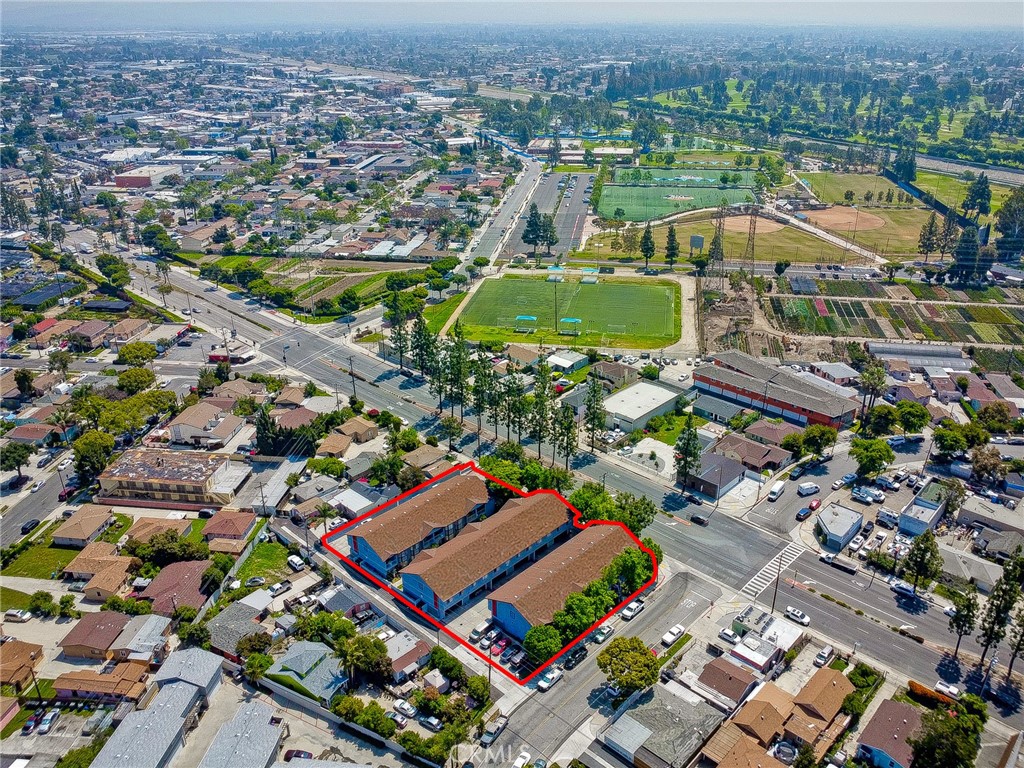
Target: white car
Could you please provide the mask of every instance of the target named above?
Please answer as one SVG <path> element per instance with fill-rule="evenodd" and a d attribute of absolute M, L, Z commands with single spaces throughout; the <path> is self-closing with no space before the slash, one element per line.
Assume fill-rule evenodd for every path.
<path fill-rule="evenodd" d="M 990 438 L 990 444 L 997 444 L 1001 445 L 1009 443 L 1005 437 L 998 436 Z"/>
<path fill-rule="evenodd" d="M 548 690 L 554 686 L 563 676 L 562 670 L 556 667 L 552 667 L 540 676 L 538 683 L 538 690 L 543 692 Z"/>
<path fill-rule="evenodd" d="M 594 631 L 593 640 L 596 644 L 602 644 L 611 636 L 614 631 L 613 627 L 605 625 Z"/>
<path fill-rule="evenodd" d="M 638 600 L 635 600 L 630 603 L 622 610 L 621 615 L 622 618 L 627 621 L 631 620 L 637 616 L 645 607 L 644 603 Z"/>
<path fill-rule="evenodd" d="M 843 479 L 838 479 L 832 483 L 831 488 L 833 490 L 838 490 L 844 487 L 846 484 Z"/>
<path fill-rule="evenodd" d="M 404 699 L 397 699 L 394 704 L 394 709 L 403 715 L 412 718 L 417 716 L 417 709 L 414 707 Z"/>
<path fill-rule="evenodd" d="M 674 626 L 663 635 L 660 642 L 665 646 L 671 646 L 685 633 L 685 626 L 681 623 Z"/>
<path fill-rule="evenodd" d="M 42 479 L 33 484 L 30 490 L 31 493 L 35 493 L 39 491 L 43 487 L 45 483 L 45 479 Z"/>
<path fill-rule="evenodd" d="M 959 698 L 961 691 L 957 686 L 946 683 L 945 681 L 940 680 L 935 683 L 934 689 L 938 692 L 955 699 Z"/>
<path fill-rule="evenodd" d="M 809 626 L 810 622 L 810 618 L 802 611 L 792 606 L 787 606 L 785 612 L 786 617 L 795 622 L 803 626 Z"/>
<path fill-rule="evenodd" d="M 950 606 L 945 608 L 943 612 L 945 616 L 953 617 L 957 615 L 957 610 L 955 606 Z"/>
<path fill-rule="evenodd" d="M 69 457 L 63 460 L 58 466 L 59 470 L 63 471 L 69 468 L 73 464 L 73 459 Z"/>
<path fill-rule="evenodd" d="M 520 753 L 515 761 L 512 766 L 512 768 L 525 768 L 530 763 L 531 757 L 531 753 L 525 752 Z"/>
<path fill-rule="evenodd" d="M 740 637 L 731 629 L 726 628 L 721 630 L 718 634 L 719 638 L 733 645 L 740 643 Z"/>
<path fill-rule="evenodd" d="M 856 552 L 863 546 L 864 542 L 864 537 L 859 535 L 850 542 L 849 549 L 852 552 Z"/>

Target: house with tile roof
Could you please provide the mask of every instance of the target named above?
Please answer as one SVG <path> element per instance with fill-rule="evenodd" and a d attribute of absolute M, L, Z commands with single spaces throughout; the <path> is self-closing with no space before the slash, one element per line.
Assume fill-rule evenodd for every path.
<path fill-rule="evenodd" d="M 589 583 L 599 578 L 607 565 L 624 550 L 636 545 L 631 536 L 620 526 L 595 524 L 588 526 L 566 542 L 525 569 L 488 595 L 487 600 L 492 619 L 508 634 L 521 642 L 531 627 L 550 624 L 555 612 L 562 609 L 569 594 L 583 590 Z"/>
<path fill-rule="evenodd" d="M 493 507 L 484 481 L 478 474 L 469 474 L 446 476 L 412 496 L 404 499 L 352 527 L 347 534 L 351 556 L 357 563 L 384 578 L 390 578 L 397 571 L 408 564 L 423 550 L 443 543 L 452 538 L 468 524 L 483 519 Z"/>
<path fill-rule="evenodd" d="M 573 514 L 564 501 L 553 493 L 540 493 L 526 498 L 512 498 L 500 510 L 484 520 L 466 525 L 456 536 L 440 546 L 423 550 L 401 570 L 403 593 L 416 605 L 432 615 L 444 619 L 449 613 L 463 607 L 477 595 L 490 589 L 493 584 L 510 575 L 524 562 L 533 560 L 570 534 Z"/>

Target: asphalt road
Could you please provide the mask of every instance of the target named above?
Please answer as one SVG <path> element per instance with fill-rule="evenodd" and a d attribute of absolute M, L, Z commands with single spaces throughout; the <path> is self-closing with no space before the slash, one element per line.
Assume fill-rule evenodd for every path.
<path fill-rule="evenodd" d="M 31 458 L 29 468 L 23 468 L 23 472 L 37 478 L 45 478 L 46 482 L 40 490 L 35 493 L 30 493 L 26 490 L 23 498 L 15 504 L 12 509 L 4 513 L 0 525 L 0 546 L 7 547 L 22 538 L 21 526 L 30 519 L 44 520 L 60 503 L 58 499 L 62 486 L 56 470 L 57 463 L 64 457 L 62 456 L 42 470 L 36 470 L 35 463 L 43 454 L 37 453 Z M 9 504 L 8 497 L 5 493 L 1 504 Z M 33 481 L 29 481 L 23 488 L 28 489 Z"/>
<path fill-rule="evenodd" d="M 550 761 L 555 757 L 549 750 L 557 748 L 595 716 L 609 717 L 612 713 L 612 704 L 605 688 L 605 676 L 598 667 L 595 659 L 604 646 L 591 643 L 587 644 L 589 655 L 577 668 L 565 672 L 564 677 L 547 692 L 538 692 L 528 698 L 515 712 L 506 728 L 493 747 L 510 755 L 527 750 L 534 759 L 542 757 Z M 722 594 L 718 588 L 690 573 L 682 572 L 674 575 L 660 585 L 645 600 L 646 608 L 634 619 L 627 622 L 617 615 L 606 623 L 614 628 L 614 636 L 636 636 L 660 652 L 663 648 L 659 638 L 677 622 L 689 626 Z"/>

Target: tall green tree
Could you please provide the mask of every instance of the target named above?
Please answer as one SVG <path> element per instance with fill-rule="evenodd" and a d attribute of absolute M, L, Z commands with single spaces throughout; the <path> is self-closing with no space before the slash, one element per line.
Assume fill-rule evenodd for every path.
<path fill-rule="evenodd" d="M 1024 606 L 1018 608 L 1013 618 L 1013 621 L 1009 629 L 1009 647 L 1008 649 L 1010 654 L 1006 679 L 1012 681 L 1012 673 L 1013 667 L 1017 659 L 1024 651 Z"/>
<path fill-rule="evenodd" d="M 1024 186 L 1016 188 L 1004 202 L 996 213 L 994 219 L 994 229 L 999 236 L 995 242 L 996 247 L 1000 260 L 1007 262 L 1019 261 L 1024 255 Z"/>
<path fill-rule="evenodd" d="M 692 413 L 688 413 L 684 426 L 679 435 L 675 444 L 675 463 L 678 480 L 685 486 L 691 476 L 700 469 L 701 449 L 699 438 Z"/>
<path fill-rule="evenodd" d="M 90 481 L 101 473 L 113 455 L 115 444 L 114 438 L 110 435 L 96 430 L 92 430 L 85 433 L 73 443 L 76 471 L 83 480 Z"/>
<path fill-rule="evenodd" d="M 463 433 L 463 425 L 461 420 L 452 416 L 446 416 L 440 420 L 439 427 L 439 432 L 442 439 L 448 440 L 448 445 L 449 451 L 454 451 L 454 440 L 459 438 Z"/>
<path fill-rule="evenodd" d="M 864 419 L 865 410 L 874 406 L 875 402 L 885 391 L 887 387 L 885 370 L 879 363 L 870 363 L 861 373 L 862 406 L 860 419 Z"/>
<path fill-rule="evenodd" d="M 953 599 L 953 606 L 956 612 L 949 618 L 949 631 L 958 637 L 953 658 L 957 658 L 962 639 L 975 631 L 978 619 L 979 607 L 977 592 L 973 588 L 966 594 L 956 594 Z"/>
<path fill-rule="evenodd" d="M 405 355 L 409 352 L 411 340 L 407 325 L 407 321 L 401 301 L 401 295 L 399 291 L 394 291 L 385 302 L 385 319 L 390 321 L 391 325 L 390 340 L 395 353 L 399 359 L 400 370 L 404 370 Z"/>
<path fill-rule="evenodd" d="M 535 259 L 536 257 L 537 246 L 544 243 L 544 234 L 543 221 L 540 213 L 535 203 L 531 203 L 526 223 L 521 238 L 524 244 L 532 246 L 532 254 Z"/>
<path fill-rule="evenodd" d="M 965 215 L 971 217 L 976 222 L 980 215 L 988 215 L 991 210 L 991 201 L 992 193 L 987 175 L 983 171 L 968 187 L 962 204 L 962 208 Z"/>
<path fill-rule="evenodd" d="M 980 716 L 974 708 L 969 712 L 963 700 L 928 711 L 923 715 L 921 728 L 907 740 L 913 751 L 910 768 L 969 768 L 974 765 L 981 745 L 981 734 L 985 725 L 984 703 L 981 702 Z"/>
<path fill-rule="evenodd" d="M 571 407 L 567 404 L 563 404 L 555 413 L 552 438 L 553 447 L 565 457 L 565 469 L 568 470 L 570 458 L 575 454 L 578 446 L 578 428 L 575 415 Z"/>
<path fill-rule="evenodd" d="M 14 378 L 17 389 L 22 397 L 28 397 L 33 391 L 33 383 L 35 376 L 34 372 L 26 368 L 20 368 L 15 371 Z"/>
<path fill-rule="evenodd" d="M 540 666 L 562 650 L 562 642 L 560 633 L 555 627 L 548 625 L 537 625 L 529 629 L 524 638 L 523 649 L 534 664 Z"/>
<path fill-rule="evenodd" d="M 584 401 L 584 425 L 590 445 L 590 452 L 594 453 L 597 433 L 606 427 L 607 413 L 604 407 L 604 391 L 600 380 L 595 376 L 589 376 Z"/>
<path fill-rule="evenodd" d="M 850 456 L 855 460 L 858 466 L 858 475 L 865 477 L 877 475 L 887 466 L 895 460 L 895 455 L 890 446 L 883 439 L 863 439 L 859 438 L 853 440 L 849 451 Z"/>
<path fill-rule="evenodd" d="M 647 688 L 657 682 L 659 671 L 658 660 L 640 637 L 619 637 L 612 640 L 605 649 L 598 654 L 597 663 L 600 670 L 606 674 L 609 682 L 626 694 Z"/>
<path fill-rule="evenodd" d="M 932 211 L 928 219 L 921 229 L 918 246 L 919 252 L 925 256 L 927 262 L 927 257 L 938 250 L 940 238 L 940 230 L 938 225 L 936 212 Z"/>
<path fill-rule="evenodd" d="M 553 408 L 553 392 L 550 367 L 544 361 L 537 364 L 533 397 L 530 405 L 529 424 L 529 435 L 537 441 L 537 456 L 540 460 L 543 443 L 550 433 Z"/>
<path fill-rule="evenodd" d="M 980 255 L 980 247 L 977 228 L 973 226 L 966 226 L 962 232 L 953 253 L 954 263 L 952 270 L 960 280 L 969 280 L 976 276 L 978 270 Z"/>
<path fill-rule="evenodd" d="M 896 406 L 900 425 L 904 434 L 920 432 L 931 420 L 931 415 L 925 406 L 916 401 L 910 400 L 901 400 Z"/>
<path fill-rule="evenodd" d="M 978 641 L 984 650 L 979 663 L 983 664 L 990 648 L 999 644 L 1006 636 L 1007 625 L 1013 609 L 1020 597 L 1021 589 L 1019 577 L 1020 573 L 1020 555 L 1005 564 L 1002 576 L 998 579 L 990 592 L 980 619 Z"/>
<path fill-rule="evenodd" d="M 943 561 L 933 531 L 929 529 L 915 538 L 907 554 L 901 563 L 905 574 L 910 577 L 915 592 L 922 579 L 929 580 L 935 578 L 941 571 Z"/>
<path fill-rule="evenodd" d="M 421 374 L 427 376 L 435 368 L 438 340 L 436 335 L 431 332 L 421 312 L 418 312 L 414 318 L 410 338 L 410 353 L 413 365 L 418 369 Z"/>
<path fill-rule="evenodd" d="M 464 417 L 464 411 L 469 389 L 468 380 L 471 374 L 471 360 L 465 336 L 465 332 L 460 320 L 456 319 L 450 330 L 451 335 L 446 362 L 446 369 L 449 381 L 447 386 L 449 395 L 452 416 L 454 413 L 454 408 L 457 403 L 460 409 L 460 419 Z"/>
<path fill-rule="evenodd" d="M 647 223 L 640 240 L 640 248 L 641 254 L 645 261 L 645 270 L 649 268 L 649 262 L 655 255 L 655 246 L 652 229 L 650 223 Z"/>
<path fill-rule="evenodd" d="M 835 428 L 824 425 L 810 425 L 804 430 L 801 443 L 803 448 L 815 456 L 822 456 L 826 449 L 834 445 L 838 436 L 838 432 Z"/>
<path fill-rule="evenodd" d="M 671 270 L 679 257 L 679 246 L 675 229 L 673 225 L 669 225 L 667 232 L 665 255 L 666 262 Z"/>
<path fill-rule="evenodd" d="M 960 230 L 954 212 L 950 210 L 944 218 L 943 223 L 938 242 L 938 250 L 941 255 L 952 254 L 960 237 Z"/>
<path fill-rule="evenodd" d="M 22 467 L 27 466 L 29 460 L 33 453 L 32 447 L 26 444 L 10 442 L 0 452 L 0 469 L 6 472 L 12 470 L 17 472 L 19 479 L 23 476 L 21 470 Z"/>
<path fill-rule="evenodd" d="M 555 217 L 553 213 L 551 214 L 545 214 L 542 219 L 542 242 L 546 249 L 547 256 L 551 256 L 551 249 L 559 243 L 558 231 L 555 225 Z"/>

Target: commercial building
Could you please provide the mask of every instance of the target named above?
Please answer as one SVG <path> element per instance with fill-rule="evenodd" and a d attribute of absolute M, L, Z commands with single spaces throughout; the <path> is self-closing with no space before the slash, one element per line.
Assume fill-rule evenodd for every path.
<path fill-rule="evenodd" d="M 929 478 L 927 483 L 901 512 L 898 525 L 899 531 L 908 536 L 916 536 L 921 534 L 926 530 L 935 528 L 941 520 L 946 508 L 945 490 L 936 478 Z"/>
<path fill-rule="evenodd" d="M 561 498 L 552 493 L 538 493 L 530 497 L 511 499 L 496 513 L 481 521 L 468 524 L 456 536 L 440 546 L 423 550 L 401 571 L 403 593 L 420 608 L 439 618 L 444 618 L 451 612 L 467 605 L 475 596 L 492 587 L 494 583 L 511 574 L 521 563 L 535 558 L 569 533 L 573 527 L 572 513 Z"/>
<path fill-rule="evenodd" d="M 555 612 L 562 609 L 569 594 L 581 591 L 590 583 L 600 578 L 604 568 L 619 554 L 636 543 L 621 526 L 592 524 L 488 595 L 488 605 L 493 619 L 506 633 L 521 642 L 530 628 L 551 623 Z"/>
<path fill-rule="evenodd" d="M 228 505 L 251 473 L 250 467 L 244 463 L 230 461 L 227 455 L 143 448 L 126 451 L 100 475 L 100 498 L 109 502 L 129 500 L 134 504 L 157 507 L 192 508 Z"/>
<path fill-rule="evenodd" d="M 607 415 L 607 426 L 620 428 L 627 433 L 644 428 L 650 419 L 673 411 L 679 395 L 678 392 L 648 381 L 640 381 L 607 397 L 604 404 Z"/>
<path fill-rule="evenodd" d="M 889 699 L 882 702 L 871 719 L 863 729 L 857 742 L 856 759 L 862 761 L 875 768 L 909 768 L 913 759 L 913 750 L 908 741 L 922 726 L 922 710 L 918 707 Z"/>
<path fill-rule="evenodd" d="M 833 502 L 831 503 L 819 513 L 816 523 L 817 530 L 825 537 L 824 547 L 837 552 L 843 550 L 857 534 L 863 525 L 863 514 L 858 511 Z"/>
<path fill-rule="evenodd" d="M 483 519 L 491 508 L 486 485 L 478 474 L 448 475 L 415 495 L 404 499 L 354 526 L 347 535 L 351 556 L 356 562 L 384 578 L 391 578 L 395 572 L 407 565 L 423 550 L 443 543 L 453 537 L 468 524 Z"/>
<path fill-rule="evenodd" d="M 114 176 L 115 186 L 121 188 L 147 188 L 159 185 L 162 180 L 169 175 L 182 175 L 182 169 L 180 165 L 144 165 Z"/>
<path fill-rule="evenodd" d="M 790 369 L 775 366 L 738 351 L 727 351 L 716 354 L 712 364 L 695 369 L 693 375 L 694 386 L 698 389 L 801 425 L 820 424 L 841 428 L 851 424 L 860 406 L 856 401 L 832 394 L 807 382 Z"/>

